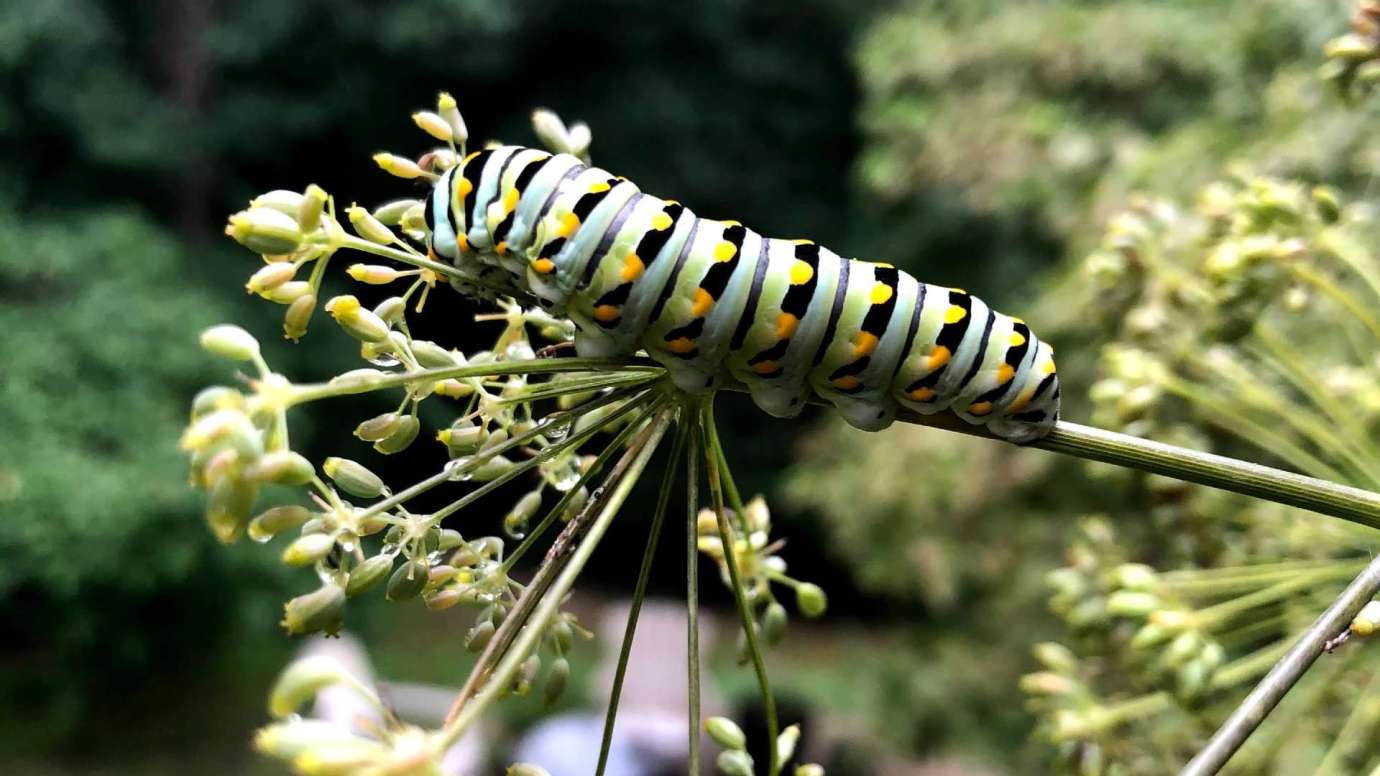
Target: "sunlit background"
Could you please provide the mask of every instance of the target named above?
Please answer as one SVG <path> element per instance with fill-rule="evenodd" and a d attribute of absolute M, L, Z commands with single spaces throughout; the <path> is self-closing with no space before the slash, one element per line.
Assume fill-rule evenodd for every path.
<path fill-rule="evenodd" d="M 1380 144 L 1317 78 L 1324 41 L 1346 30 L 1349 3 L 1296 0 L 943 2 L 855 0 L 272 2 L 39 0 L 0 7 L 0 531 L 0 770 L 16 773 L 274 773 L 248 746 L 272 678 L 300 645 L 277 628 L 281 601 L 309 584 L 252 544 L 221 548 L 205 528 L 176 441 L 195 390 L 228 379 L 228 369 L 195 346 L 199 329 L 234 319 L 265 341 L 272 364 L 296 379 L 324 379 L 355 355 L 352 342 L 324 325 L 296 347 L 279 338 L 281 311 L 241 292 L 254 261 L 220 233 L 226 216 L 259 191 L 315 184 L 370 205 L 410 192 L 368 161 L 378 149 L 414 154 L 426 146 L 406 117 L 445 89 L 456 95 L 474 138 L 532 143 L 528 112 L 542 105 L 593 127 L 595 162 L 712 217 L 737 218 L 767 235 L 814 237 L 842 254 L 893 262 L 929 282 L 963 287 L 1018 315 L 1058 346 L 1067 417 L 1088 421 L 1099 350 L 1117 333 L 1086 316 L 1082 260 L 1101 244 L 1107 219 L 1153 194 L 1191 208 L 1198 188 L 1237 169 L 1329 183 L 1357 197 L 1368 192 Z M 1081 464 L 911 426 L 868 436 L 818 411 L 792 423 L 773 422 L 737 395 L 719 401 L 730 457 L 746 492 L 767 495 L 791 565 L 830 591 L 829 616 L 794 628 L 770 661 L 788 721 L 805 720 L 810 752 L 834 774 L 1032 773 L 1050 769 L 1053 748 L 1038 740 L 1017 679 L 1036 667 L 1030 645 L 1063 632 L 1041 585 L 1090 511 L 1142 532 L 1151 500 L 1143 483 L 1090 477 Z M 460 646 L 467 615 L 377 602 L 352 609 L 350 625 L 379 678 L 410 687 L 459 685 L 472 658 Z M 649 486 L 624 513 L 579 586 L 576 608 L 601 637 L 576 649 L 574 686 L 560 709 L 602 712 L 616 629 L 600 625 L 623 605 L 634 580 L 652 494 Z M 341 400 L 293 431 L 317 458 L 356 446 L 354 422 L 382 410 L 374 402 Z M 710 692 L 749 726 L 756 717 L 751 674 L 736 665 L 731 633 L 715 643 Z M 483 341 L 473 305 L 444 289 L 421 318 L 426 335 L 448 346 Z M 543 711 L 532 699 L 508 701 L 482 743 L 502 763 Z M 653 594 L 674 607 L 685 584 L 681 546 L 667 541 L 652 579 Z M 379 465 L 386 478 L 407 482 L 445 458 L 429 444 Z M 706 604 L 727 624 L 732 599 L 706 583 Z"/>

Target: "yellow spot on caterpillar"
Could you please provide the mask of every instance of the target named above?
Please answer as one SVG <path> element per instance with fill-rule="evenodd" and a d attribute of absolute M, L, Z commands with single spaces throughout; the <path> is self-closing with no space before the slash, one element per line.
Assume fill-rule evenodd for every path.
<path fill-rule="evenodd" d="M 481 151 L 475 151 L 470 153 L 466 156 L 462 162 L 462 166 L 466 164 L 472 160 L 480 155 Z"/>
<path fill-rule="evenodd" d="M 665 204 L 669 206 L 674 206 L 680 204 L 678 200 L 666 199 L 668 200 L 664 200 Z"/>
<path fill-rule="evenodd" d="M 799 323 L 799 318 L 791 313 L 782 312 L 778 314 L 776 321 L 776 338 L 779 340 L 790 338 L 794 333 Z"/>
<path fill-rule="evenodd" d="M 725 262 L 733 259 L 737 252 L 737 247 L 731 242 L 725 240 L 718 243 L 714 249 L 714 259 L 718 262 Z"/>
<path fill-rule="evenodd" d="M 516 188 L 510 188 L 505 194 L 502 201 L 503 208 L 505 212 L 510 212 L 516 207 L 520 195 Z"/>
<path fill-rule="evenodd" d="M 549 274 L 555 270 L 556 266 L 554 262 L 548 258 L 540 258 L 531 264 L 532 268 L 537 272 L 541 274 Z"/>
<path fill-rule="evenodd" d="M 853 355 L 854 359 L 870 355 L 875 349 L 878 343 L 878 336 L 865 331 L 861 331 L 855 336 Z"/>
<path fill-rule="evenodd" d="M 721 222 L 726 226 L 742 226 L 741 222 L 736 220 L 726 220 Z"/>
<path fill-rule="evenodd" d="M 1002 385 L 1011 380 L 1014 375 L 1014 368 L 1007 364 L 1003 364 L 998 368 L 996 376 L 998 385 Z"/>
<path fill-rule="evenodd" d="M 883 268 L 890 269 L 894 268 L 894 265 L 890 263 L 880 262 L 876 262 L 875 266 L 879 268 Z"/>
<path fill-rule="evenodd" d="M 610 185 L 606 182 L 596 182 L 588 188 L 589 193 L 600 193 L 608 191 L 610 189 Z"/>
<path fill-rule="evenodd" d="M 628 253 L 624 259 L 624 265 L 620 273 L 620 279 L 624 282 L 631 282 L 637 280 L 642 274 L 645 268 L 644 264 L 640 258 L 636 253 Z"/>
<path fill-rule="evenodd" d="M 949 289 L 950 292 L 960 294 L 965 294 L 967 293 L 965 289 L 956 287 L 954 287 Z"/>
<path fill-rule="evenodd" d="M 500 256 L 506 256 L 508 251 L 508 247 L 506 241 L 500 241 L 495 247 L 495 252 Z"/>
<path fill-rule="evenodd" d="M 715 303 L 715 299 L 709 292 L 702 288 L 697 288 L 694 294 L 694 298 L 691 309 L 692 316 L 701 317 L 707 314 L 711 310 Z"/>
<path fill-rule="evenodd" d="M 807 239 L 794 239 L 790 241 L 797 245 L 808 245 L 813 244 L 813 240 Z"/>
<path fill-rule="evenodd" d="M 689 338 L 683 336 L 667 342 L 667 347 L 671 352 L 679 354 L 685 354 L 695 350 L 695 341 Z"/>
<path fill-rule="evenodd" d="M 926 362 L 926 369 L 931 372 L 943 366 L 948 363 L 952 355 L 951 351 L 947 347 L 936 345 L 931 350 Z"/>
<path fill-rule="evenodd" d="M 1055 372 L 1055 365 L 1053 361 L 1049 361 L 1044 365 L 1043 372 L 1046 376 Z"/>
<path fill-rule="evenodd" d="M 468 252 L 470 249 L 467 236 L 463 234 L 457 236 L 456 240 L 457 246 L 460 252 Z"/>
<path fill-rule="evenodd" d="M 779 369 L 779 363 L 774 360 L 768 360 L 759 362 L 750 366 L 750 369 L 757 374 L 762 375 L 771 374 Z"/>
<path fill-rule="evenodd" d="M 858 387 L 862 383 L 856 376 L 850 375 L 846 375 L 841 377 L 831 380 L 831 385 L 841 390 L 850 390 Z"/>
<path fill-rule="evenodd" d="M 613 305 L 599 305 L 594 308 L 593 315 L 598 321 L 605 322 L 610 322 L 616 320 L 620 317 L 620 313 L 619 308 Z"/>
<path fill-rule="evenodd" d="M 663 231 L 672 225 L 673 221 L 669 215 L 664 212 L 660 212 L 653 216 L 651 224 L 652 228 L 657 231 Z"/>
<path fill-rule="evenodd" d="M 892 287 L 884 283 L 875 283 L 871 292 L 871 303 L 877 305 L 886 303 L 892 296 L 894 292 Z"/>
<path fill-rule="evenodd" d="M 944 324 L 954 324 L 964 319 L 968 312 L 962 307 L 958 305 L 952 305 L 945 311 Z"/>
<path fill-rule="evenodd" d="M 932 388 L 921 387 L 911 391 L 906 395 L 912 400 L 922 402 L 931 400 L 935 397 L 935 392 Z"/>
<path fill-rule="evenodd" d="M 559 228 L 557 233 L 559 237 L 569 237 L 580 225 L 580 220 L 578 216 L 573 213 L 566 213 L 561 219 Z"/>
<path fill-rule="evenodd" d="M 463 200 L 473 191 L 473 184 L 468 178 L 460 177 L 456 184 L 456 198 Z"/>
<path fill-rule="evenodd" d="M 809 282 L 814 277 L 814 270 L 807 262 L 800 260 L 795 260 L 790 269 L 790 275 L 789 280 L 792 285 L 801 285 Z"/>
<path fill-rule="evenodd" d="M 990 413 L 993 405 L 989 402 L 979 402 L 973 404 L 968 407 L 969 414 L 981 416 Z"/>
<path fill-rule="evenodd" d="M 1019 332 L 1012 332 L 1009 339 L 1009 343 L 1010 347 L 1018 347 L 1025 344 L 1026 340 L 1025 336 Z"/>
<path fill-rule="evenodd" d="M 1009 405 L 1005 410 L 1005 414 L 1010 415 L 1015 414 L 1027 406 L 1033 395 L 1033 390 L 1028 390 Z"/>
<path fill-rule="evenodd" d="M 1022 318 L 1016 317 L 1011 317 L 1011 320 L 1015 323 L 1020 324 L 1024 324 L 1025 322 Z"/>

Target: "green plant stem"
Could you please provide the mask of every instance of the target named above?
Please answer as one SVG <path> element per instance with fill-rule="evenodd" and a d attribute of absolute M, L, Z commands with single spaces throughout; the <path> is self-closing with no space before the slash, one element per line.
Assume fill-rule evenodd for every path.
<path fill-rule="evenodd" d="M 483 677 L 478 676 L 478 665 L 467 683 L 479 689 L 470 701 L 463 690 L 448 715 L 438 742 L 442 749 L 447 748 L 459 738 L 473 721 L 507 690 L 508 684 L 536 645 L 567 594 L 648 464 L 673 420 L 674 411 L 663 407 L 611 472 L 609 489 L 593 496 L 585 511 L 574 519 L 548 553 L 542 571 L 560 568 L 559 573 L 551 583 L 540 590 L 535 578 L 523 595 L 537 595 L 539 599 L 528 621 L 491 673 Z"/>
<path fill-rule="evenodd" d="M 1312 572 L 1303 572 L 1291 578 L 1256 591 L 1200 610 L 1194 616 L 1194 622 L 1210 627 L 1221 624 L 1242 613 L 1256 607 L 1276 602 L 1289 596 L 1298 591 L 1309 589 L 1321 582 L 1350 577 L 1360 569 L 1349 566 L 1343 566 L 1338 568 Z"/>
<path fill-rule="evenodd" d="M 1291 506 L 1346 520 L 1372 528 L 1380 528 L 1380 494 L 1295 473 L 1082 425 L 1060 421 L 1047 436 L 1032 443 L 1031 447 L 1136 469 Z"/>
<path fill-rule="evenodd" d="M 686 554 L 687 670 L 688 694 L 687 702 L 689 746 L 687 769 L 688 776 L 700 776 L 700 728 L 701 706 L 699 635 L 698 612 L 698 534 L 697 525 L 699 489 L 698 459 L 703 452 L 700 442 L 700 412 L 688 413 L 684 421 L 690 426 L 686 430 L 690 448 L 686 457 Z"/>
<path fill-rule="evenodd" d="M 1376 557 L 1347 587 L 1304 633 L 1216 732 L 1206 747 L 1187 764 L 1180 776 L 1207 776 L 1218 772 L 1291 688 L 1295 685 L 1322 652 L 1326 642 L 1342 631 L 1356 614 L 1380 589 L 1380 557 Z"/>
<path fill-rule="evenodd" d="M 701 413 L 709 488 L 718 524 L 720 539 L 726 552 L 726 563 L 748 650 L 757 678 L 765 712 L 769 742 L 769 776 L 777 776 L 780 770 L 777 742 L 779 725 L 773 696 L 750 608 L 747 602 L 737 566 L 733 532 L 729 525 L 725 509 L 723 480 L 725 472 L 721 464 L 724 459 L 721 445 L 713 420 L 711 403 L 706 403 Z M 735 508 L 742 514 L 742 507 L 739 503 Z"/>
<path fill-rule="evenodd" d="M 619 702 L 638 622 L 648 583 L 662 526 L 669 502 L 679 462 L 685 448 L 685 430 L 679 426 L 673 446 L 673 452 L 662 479 L 657 505 L 650 528 L 633 594 L 610 695 L 596 771 L 596 776 L 603 776 L 611 746 Z"/>

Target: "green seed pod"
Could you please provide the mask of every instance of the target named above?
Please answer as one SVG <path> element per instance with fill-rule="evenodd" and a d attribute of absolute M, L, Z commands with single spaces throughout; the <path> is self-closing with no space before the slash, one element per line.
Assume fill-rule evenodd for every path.
<path fill-rule="evenodd" d="M 403 275 L 401 271 L 386 265 L 374 265 L 359 263 L 347 267 L 347 274 L 356 281 L 371 285 L 385 285 L 393 282 Z"/>
<path fill-rule="evenodd" d="M 567 621 L 563 618 L 557 620 L 549 629 L 548 634 L 556 651 L 561 654 L 565 654 L 571 649 L 573 641 L 573 630 Z"/>
<path fill-rule="evenodd" d="M 435 611 L 441 611 L 452 607 L 464 601 L 464 595 L 460 590 L 453 588 L 447 588 L 430 593 L 424 597 L 424 603 L 428 610 Z"/>
<path fill-rule="evenodd" d="M 506 772 L 506 776 L 552 776 L 549 772 L 543 768 L 534 764 L 528 763 L 516 763 L 509 766 Z"/>
<path fill-rule="evenodd" d="M 1181 634 L 1173 640 L 1165 650 L 1162 658 L 1165 665 L 1171 668 L 1176 668 L 1184 664 L 1197 655 L 1204 645 L 1202 639 L 1196 631 L 1189 631 Z"/>
<path fill-rule="evenodd" d="M 1152 593 L 1133 591 L 1118 591 L 1110 595 L 1107 600 L 1107 610 L 1110 615 L 1133 618 L 1144 618 L 1160 606 L 1159 598 Z"/>
<path fill-rule="evenodd" d="M 195 421 L 218 410 L 229 409 L 240 409 L 244 403 L 244 397 L 238 390 L 225 386 L 210 386 L 199 391 L 193 399 L 191 413 L 191 419 Z"/>
<path fill-rule="evenodd" d="M 513 467 L 513 462 L 504 456 L 498 455 L 487 460 L 472 472 L 472 479 L 477 482 L 486 482 L 491 481 L 501 476 Z"/>
<path fill-rule="evenodd" d="M 446 122 L 450 127 L 452 140 L 458 145 L 463 146 L 468 138 L 468 134 L 466 125 L 454 99 L 449 93 L 442 92 L 438 97 L 437 112 Z"/>
<path fill-rule="evenodd" d="M 281 624 L 289 634 L 297 635 L 321 631 L 331 635 L 337 634 L 343 622 L 343 614 L 346 597 L 345 592 L 338 584 L 327 583 L 315 591 L 289 600 L 284 606 L 284 617 Z"/>
<path fill-rule="evenodd" d="M 233 360 L 248 361 L 258 357 L 260 350 L 258 341 L 242 327 L 225 324 L 211 327 L 203 331 L 200 336 L 200 343 L 203 348 L 214 355 Z"/>
<path fill-rule="evenodd" d="M 329 721 L 313 719 L 294 719 L 286 722 L 271 724 L 260 729 L 255 735 L 254 746 L 258 751 L 271 756 L 287 760 L 294 758 L 304 752 L 351 745 L 359 740 L 347 727 Z"/>
<path fill-rule="evenodd" d="M 343 373 L 332 378 L 329 383 L 332 387 L 343 390 L 347 393 L 362 393 L 373 389 L 382 381 L 390 375 L 382 370 L 370 368 L 360 368 Z"/>
<path fill-rule="evenodd" d="M 228 544 L 236 541 L 245 528 L 259 488 L 255 483 L 231 477 L 225 477 L 216 481 L 212 486 L 206 512 L 206 520 L 213 533 L 220 542 Z"/>
<path fill-rule="evenodd" d="M 567 137 L 569 144 L 569 153 L 583 159 L 587 159 L 588 150 L 592 140 L 592 132 L 589 126 L 583 122 L 576 122 L 568 128 Z"/>
<path fill-rule="evenodd" d="M 453 134 L 452 128 L 446 120 L 436 113 L 423 111 L 412 114 L 412 119 L 417 126 L 435 139 L 445 142 L 451 141 Z"/>
<path fill-rule="evenodd" d="M 319 690 L 332 685 L 342 683 L 357 685 L 356 681 L 336 659 L 320 655 L 312 655 L 295 661 L 284 670 L 277 680 L 270 694 L 268 708 L 270 715 L 280 720 L 298 712 L 300 708 L 315 697 Z"/>
<path fill-rule="evenodd" d="M 386 299 L 375 307 L 373 312 L 382 320 L 389 325 L 395 325 L 404 320 L 406 311 L 406 302 L 400 297 L 395 296 Z"/>
<path fill-rule="evenodd" d="M 1151 567 L 1144 564 L 1127 563 L 1117 567 L 1112 571 L 1111 578 L 1112 583 L 1117 589 L 1143 591 L 1151 589 L 1157 580 L 1156 571 Z"/>
<path fill-rule="evenodd" d="M 372 158 L 379 167 L 390 174 L 405 179 L 414 179 L 425 175 L 424 171 L 412 160 L 389 153 L 377 153 Z"/>
<path fill-rule="evenodd" d="M 379 477 L 361 464 L 352 460 L 338 457 L 329 457 L 323 462 L 322 469 L 340 488 L 350 495 L 367 499 L 376 498 L 389 491 Z"/>
<path fill-rule="evenodd" d="M 784 606 L 774 601 L 767 607 L 762 619 L 762 632 L 765 642 L 769 645 L 776 645 L 780 643 L 784 636 L 788 620 L 788 615 Z"/>
<path fill-rule="evenodd" d="M 428 368 L 440 368 L 463 365 L 463 358 L 431 341 L 423 340 L 414 340 L 411 344 L 412 352 L 421 366 Z"/>
<path fill-rule="evenodd" d="M 389 412 L 374 417 L 360 423 L 353 432 L 356 437 L 365 441 L 375 442 L 386 438 L 396 431 L 402 422 L 402 416 L 395 412 Z"/>
<path fill-rule="evenodd" d="M 533 653 L 523 663 L 514 686 L 514 694 L 524 698 L 530 692 L 532 684 L 539 673 L 541 668 L 541 659 L 539 655 Z"/>
<path fill-rule="evenodd" d="M 285 549 L 282 555 L 282 562 L 291 566 L 306 566 L 311 565 L 325 558 L 335 546 L 335 540 L 333 535 L 325 533 L 316 533 L 301 536 Z"/>
<path fill-rule="evenodd" d="M 280 287 L 293 279 L 297 270 L 296 264 L 288 261 L 268 263 L 251 275 L 245 286 L 247 291 L 257 294 L 262 294 Z"/>
<path fill-rule="evenodd" d="M 437 433 L 437 439 L 445 444 L 451 456 L 456 458 L 470 455 L 478 451 L 488 436 L 487 430 L 482 426 L 475 425 L 469 421 L 463 421 Z"/>
<path fill-rule="evenodd" d="M 724 748 L 732 750 L 743 750 L 746 745 L 746 737 L 741 728 L 733 721 L 725 717 L 717 716 L 712 716 L 703 721 L 704 728 L 712 740 Z"/>
<path fill-rule="evenodd" d="M 375 343 L 387 340 L 389 333 L 389 327 L 385 322 L 371 311 L 363 309 L 357 298 L 352 295 L 341 295 L 333 298 L 327 302 L 325 308 L 342 328 L 353 337 L 363 342 Z"/>
<path fill-rule="evenodd" d="M 794 770 L 793 776 L 825 776 L 825 769 L 820 765 L 816 763 L 809 763 L 797 766 Z"/>
<path fill-rule="evenodd" d="M 484 620 L 475 624 L 468 632 L 465 639 L 465 648 L 471 652 L 477 654 L 483 651 L 494 634 L 496 627 L 491 620 Z"/>
<path fill-rule="evenodd" d="M 419 419 L 413 415 L 407 415 L 400 418 L 398 426 L 386 437 L 375 442 L 374 449 L 381 454 L 394 454 L 406 449 L 416 438 L 420 429 Z"/>
<path fill-rule="evenodd" d="M 420 204 L 419 200 L 413 199 L 401 199 L 386 203 L 373 211 L 374 217 L 387 226 L 396 226 L 400 224 L 405 213 L 414 206 Z"/>
<path fill-rule="evenodd" d="M 309 293 L 298 297 L 290 303 L 284 317 L 284 337 L 294 342 L 299 341 L 306 333 L 312 316 L 317 305 L 317 296 Z"/>
<path fill-rule="evenodd" d="M 1071 650 L 1061 644 L 1053 642 L 1040 642 L 1031 649 L 1034 656 L 1039 663 L 1050 670 L 1063 675 L 1073 675 L 1078 668 L 1078 659 Z"/>
<path fill-rule="evenodd" d="M 811 583 L 802 583 L 796 587 L 796 602 L 798 611 L 808 618 L 816 618 L 823 615 L 827 608 L 827 596 L 821 587 Z"/>
<path fill-rule="evenodd" d="M 549 708 L 559 701 L 568 683 L 570 668 L 568 661 L 563 657 L 558 657 L 553 662 L 548 672 L 543 690 L 543 701 L 545 706 Z"/>
<path fill-rule="evenodd" d="M 441 551 L 449 551 L 461 546 L 464 542 L 463 536 L 457 531 L 453 529 L 441 529 L 438 535 L 437 549 Z"/>
<path fill-rule="evenodd" d="M 311 518 L 312 513 L 305 507 L 298 505 L 283 505 L 268 509 L 256 517 L 249 523 L 247 533 L 253 541 L 263 542 L 284 531 L 299 527 Z"/>
<path fill-rule="evenodd" d="M 1141 650 L 1153 649 L 1169 639 L 1172 633 L 1153 623 L 1147 623 L 1138 630 L 1129 643 L 1132 649 Z"/>
<path fill-rule="evenodd" d="M 371 589 L 386 577 L 393 567 L 394 556 L 382 553 L 366 559 L 350 571 L 345 590 L 348 597 L 355 597 Z"/>
<path fill-rule="evenodd" d="M 1018 682 L 1020 689 L 1028 695 L 1059 697 L 1069 694 L 1077 685 L 1067 677 L 1051 671 L 1041 671 L 1023 675 Z"/>
<path fill-rule="evenodd" d="M 1380 626 L 1380 601 L 1372 600 L 1365 605 L 1351 622 L 1349 628 L 1350 632 L 1356 636 L 1365 637 L 1373 634 Z"/>
<path fill-rule="evenodd" d="M 566 126 L 556 113 L 544 108 L 537 108 L 531 115 L 531 121 L 534 132 L 545 147 L 555 153 L 564 153 L 569 152 L 570 144 Z"/>
<path fill-rule="evenodd" d="M 305 233 L 312 233 L 319 227 L 324 208 L 329 198 L 326 192 L 316 184 L 310 184 L 305 191 L 301 204 L 296 214 L 297 221 L 300 229 Z"/>
<path fill-rule="evenodd" d="M 1349 33 L 1329 40 L 1324 46 L 1324 55 L 1330 59 L 1340 59 L 1352 61 L 1360 61 L 1372 58 L 1377 54 L 1376 45 L 1373 40 L 1355 33 Z"/>
<path fill-rule="evenodd" d="M 437 588 L 444 585 L 453 579 L 458 575 L 459 571 L 456 567 L 445 564 L 430 567 L 428 571 L 427 588 Z"/>
<path fill-rule="evenodd" d="M 792 724 L 780 732 L 777 738 L 777 765 L 778 769 L 784 766 L 793 756 L 800 737 L 800 725 Z"/>
<path fill-rule="evenodd" d="M 1190 660 L 1178 669 L 1175 676 L 1175 694 L 1182 700 L 1191 702 L 1200 698 L 1207 687 L 1211 672 L 1201 660 Z"/>
<path fill-rule="evenodd" d="M 229 219 L 225 233 L 250 250 L 265 255 L 284 255 L 294 253 L 301 245 L 303 234 L 296 220 L 274 209 L 262 207 L 256 207 L 233 214 Z"/>
<path fill-rule="evenodd" d="M 251 208 L 268 208 L 290 216 L 295 216 L 304 199 L 303 194 L 288 190 L 279 189 L 268 192 L 252 199 L 249 204 Z"/>
<path fill-rule="evenodd" d="M 754 768 L 753 759 L 745 751 L 730 749 L 720 753 L 716 760 L 717 768 L 726 776 L 754 776 Z"/>
<path fill-rule="evenodd" d="M 561 521 L 568 522 L 583 511 L 588 502 L 590 493 L 586 487 L 582 486 L 570 494 L 570 498 L 561 516 Z"/>
<path fill-rule="evenodd" d="M 291 280 L 264 292 L 260 296 L 275 303 L 287 305 L 311 292 L 311 285 L 309 281 Z"/>
<path fill-rule="evenodd" d="M 386 592 L 386 598 L 391 601 L 397 601 L 408 600 L 419 595 L 426 584 L 428 576 L 428 565 L 423 561 L 408 561 L 397 568 L 393 573 L 388 582 Z"/>
<path fill-rule="evenodd" d="M 263 455 L 256 464 L 247 471 L 247 476 L 260 482 L 294 486 L 304 485 L 311 481 L 316 471 L 310 461 L 300 454 L 287 450 L 277 450 Z"/>

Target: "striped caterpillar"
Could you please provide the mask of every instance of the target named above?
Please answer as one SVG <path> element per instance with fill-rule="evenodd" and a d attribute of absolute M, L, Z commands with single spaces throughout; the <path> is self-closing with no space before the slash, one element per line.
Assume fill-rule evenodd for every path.
<path fill-rule="evenodd" d="M 997 312 L 966 291 L 921 283 L 890 264 L 844 259 L 812 241 L 764 238 L 735 221 L 704 220 L 677 202 L 644 194 L 631 182 L 567 155 L 506 144 L 471 153 L 437 179 L 423 213 L 431 234 L 429 250 L 477 277 L 495 278 L 576 324 L 575 348 L 582 357 L 610 357 L 642 351 L 666 368 L 677 386 L 690 394 L 712 390 L 725 371 L 747 386 L 756 405 L 776 418 L 798 415 L 811 392 L 833 404 L 851 426 L 877 431 L 892 424 L 899 406 L 927 415 L 947 409 L 1007 440 L 1023 444 L 1045 435 L 1057 421 L 1060 392 L 1051 348 L 1033 335 L 1023 321 Z"/>

